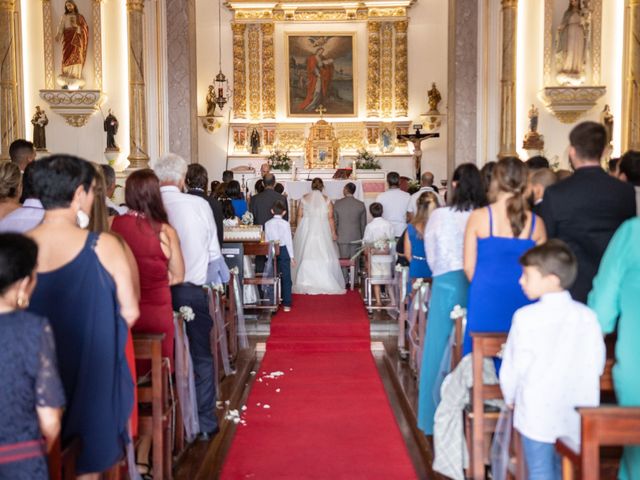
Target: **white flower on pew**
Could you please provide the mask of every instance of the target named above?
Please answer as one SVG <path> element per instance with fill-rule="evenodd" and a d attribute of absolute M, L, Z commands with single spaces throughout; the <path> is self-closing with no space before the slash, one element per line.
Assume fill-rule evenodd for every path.
<path fill-rule="evenodd" d="M 235 266 L 230 269 L 229 268 L 229 272 L 235 275 L 238 275 L 239 273 L 239 268 L 236 266 Z"/>
<path fill-rule="evenodd" d="M 244 225 L 253 225 L 254 221 L 254 219 L 253 214 L 249 211 L 247 211 L 242 215 L 241 222 Z"/>
<path fill-rule="evenodd" d="M 189 306 L 182 306 L 179 308 L 179 312 L 183 319 L 188 322 L 193 320 L 195 319 L 195 315 L 192 308 Z"/>
<path fill-rule="evenodd" d="M 455 306 L 450 314 L 450 318 L 453 320 L 466 316 L 467 311 L 466 308 L 463 308 L 459 305 L 455 305 Z"/>

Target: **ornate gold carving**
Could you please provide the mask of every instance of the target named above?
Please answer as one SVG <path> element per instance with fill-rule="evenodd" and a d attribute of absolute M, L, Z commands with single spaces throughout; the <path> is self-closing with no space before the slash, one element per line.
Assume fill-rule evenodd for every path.
<path fill-rule="evenodd" d="M 334 125 L 335 135 L 339 143 L 341 150 L 357 150 L 363 147 L 365 138 L 365 129 L 363 123 L 339 123 Z"/>
<path fill-rule="evenodd" d="M 594 87 L 546 87 L 541 93 L 542 98 L 546 105 L 547 109 L 553 113 L 562 123 L 573 123 L 582 115 L 594 107 L 596 103 L 606 92 L 606 87 L 602 86 Z"/>
<path fill-rule="evenodd" d="M 517 0 L 502 0 L 502 58 L 501 81 L 501 115 L 500 146 L 499 157 L 517 156 L 516 145 L 516 102 L 515 98 L 517 22 Z"/>
<path fill-rule="evenodd" d="M 339 150 L 339 144 L 334 131 L 333 126 L 321 118 L 311 127 L 309 136 L 305 143 L 305 168 L 335 168 L 338 162 Z"/>
<path fill-rule="evenodd" d="M 260 73 L 260 25 L 250 25 L 248 33 L 248 52 L 249 74 L 249 110 L 251 119 L 260 119 L 260 89 L 261 84 Z"/>
<path fill-rule="evenodd" d="M 102 70 L 102 54 L 101 27 L 102 23 L 101 18 L 101 0 L 93 0 L 92 18 L 93 22 L 93 39 L 94 61 L 94 78 L 95 86 L 97 90 L 102 90 L 103 79 Z"/>
<path fill-rule="evenodd" d="M 305 144 L 305 129 L 304 125 L 298 126 L 278 127 L 276 130 L 276 143 L 279 149 L 286 151 L 302 151 Z"/>
<path fill-rule="evenodd" d="M 2 59 L 0 65 L 0 160 L 9 160 L 9 145 L 16 139 L 20 137 L 21 125 L 18 94 L 19 90 L 17 60 L 17 44 L 15 40 L 19 34 L 15 29 L 15 0 L 6 1 L 0 2 L 0 55 Z"/>
<path fill-rule="evenodd" d="M 289 2 L 285 5 L 273 2 L 256 0 L 251 2 L 231 1 L 226 4 L 234 13 L 234 20 L 238 21 L 249 22 L 264 20 L 270 20 L 290 22 L 305 21 L 349 21 L 387 18 L 392 19 L 407 17 L 407 9 L 415 2 L 411 0 L 405 1 L 403 5 L 389 6 L 382 3 L 377 7 L 374 2 L 369 1 L 365 4 L 349 1 L 328 2 L 325 4 L 321 2 Z"/>
<path fill-rule="evenodd" d="M 406 8 L 402 7 L 396 8 L 370 8 L 368 13 L 370 17 L 406 17 Z"/>
<path fill-rule="evenodd" d="M 380 68 L 381 72 L 380 76 L 381 92 L 381 117 L 391 117 L 392 113 L 393 97 L 393 92 L 392 88 L 393 84 L 393 23 L 383 23 L 381 35 L 381 64 Z"/>
<path fill-rule="evenodd" d="M 234 69 L 233 86 L 234 91 L 233 102 L 234 118 L 246 118 L 246 75 L 245 33 L 246 25 L 241 23 L 232 23 L 233 39 L 233 65 Z"/>
<path fill-rule="evenodd" d="M 85 125 L 90 117 L 98 111 L 103 99 L 102 93 L 98 90 L 40 90 L 40 97 L 50 105 L 51 110 L 63 117 L 69 125 L 76 127 L 81 127 Z"/>
<path fill-rule="evenodd" d="M 262 31 L 262 118 L 275 118 L 275 101 L 276 97 L 275 88 L 274 57 L 274 42 L 273 38 L 274 26 L 272 23 L 265 23 L 261 25 Z"/>
<path fill-rule="evenodd" d="M 202 116 L 197 116 L 201 121 L 203 128 L 209 133 L 213 133 L 215 130 L 220 128 L 221 124 L 219 117 L 207 115 Z"/>
<path fill-rule="evenodd" d="M 247 135 L 247 127 L 244 125 L 240 126 L 233 126 L 233 137 L 234 151 L 246 151 Z"/>
<path fill-rule="evenodd" d="M 626 22 L 629 26 L 627 35 L 628 53 L 628 60 L 625 66 L 625 84 L 623 118 L 623 151 L 629 149 L 640 150 L 640 35 L 640 0 L 630 0 L 628 9 L 626 13 Z"/>
<path fill-rule="evenodd" d="M 128 51 L 129 75 L 130 151 L 128 158 L 131 168 L 146 168 L 149 160 L 147 152 L 146 105 L 144 69 L 144 16 L 143 12 L 144 0 L 127 0 L 127 17 L 129 46 Z"/>
<path fill-rule="evenodd" d="M 53 48 L 54 40 L 52 30 L 52 15 L 51 0 L 43 0 L 42 5 L 43 14 L 44 52 L 45 80 L 45 87 L 48 89 L 55 89 L 55 84 L 54 63 Z"/>
<path fill-rule="evenodd" d="M 371 146 L 377 145 L 379 141 L 379 137 L 380 129 L 378 124 L 374 125 L 367 125 L 366 131 L 366 135 L 367 143 Z"/>
<path fill-rule="evenodd" d="M 407 31 L 408 21 L 399 21 L 395 23 L 396 36 L 395 55 L 395 116 L 405 117 L 408 113 L 408 71 L 407 48 Z"/>
<path fill-rule="evenodd" d="M 380 110 L 380 22 L 368 22 L 368 63 L 367 86 L 367 117 L 378 117 Z"/>
<path fill-rule="evenodd" d="M 257 20 L 270 19 L 274 16 L 272 10 L 239 10 L 235 12 L 235 20 Z"/>

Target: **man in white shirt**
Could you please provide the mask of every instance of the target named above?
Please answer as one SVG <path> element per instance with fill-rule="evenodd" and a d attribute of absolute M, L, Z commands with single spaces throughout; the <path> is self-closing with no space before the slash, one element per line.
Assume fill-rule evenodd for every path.
<path fill-rule="evenodd" d="M 389 172 L 387 175 L 388 190 L 378 195 L 376 202 L 381 204 L 383 208 L 383 218 L 389 221 L 393 226 L 395 237 L 400 237 L 406 228 L 407 222 L 407 212 L 410 199 L 410 195 L 400 189 L 400 175 L 396 172 Z"/>
<path fill-rule="evenodd" d="M 122 215 L 126 214 L 129 209 L 125 206 L 120 206 L 113 202 L 112 198 L 115 192 L 117 186 L 116 183 L 116 177 L 115 170 L 110 165 L 106 164 L 102 164 L 101 166 L 105 180 L 106 187 L 105 198 L 105 203 L 107 207 L 113 209 L 118 215 Z"/>
<path fill-rule="evenodd" d="M 179 238 L 185 265 L 185 282 L 171 287 L 173 309 L 178 312 L 182 306 L 190 306 L 196 317 L 186 324 L 194 370 L 201 436 L 206 440 L 219 431 L 215 411 L 215 371 L 210 342 L 210 332 L 213 325 L 209 311 L 208 296 L 202 285 L 228 281 L 228 270 L 222 257 L 211 207 L 203 198 L 183 193 L 188 164 L 184 159 L 174 154 L 166 154 L 151 164 L 160 181 L 163 203 L 168 214 L 169 222 L 177 232 Z"/>
<path fill-rule="evenodd" d="M 577 276 L 577 259 L 565 243 L 559 240 L 551 240 L 530 250 L 521 259 L 523 274 L 519 282 L 528 298 L 541 300 L 516 311 L 504 351 L 500 377 L 500 384 L 506 404 L 515 408 L 513 425 L 521 434 L 529 479 L 561 479 L 560 461 L 554 446 L 557 438 L 567 436 L 578 445 L 580 440 L 580 419 L 575 407 L 598 406 L 600 397 L 599 382 L 604 368 L 606 355 L 602 332 L 595 313 L 586 306 L 573 300 L 567 290 Z"/>
<path fill-rule="evenodd" d="M 382 204 L 375 202 L 370 205 L 369 210 L 373 220 L 366 226 L 363 237 L 363 244 L 368 245 L 374 245 L 378 242 L 387 242 L 395 239 L 395 233 L 393 225 L 387 220 L 383 218 L 384 212 Z M 372 255 L 370 262 L 371 268 L 368 274 L 373 277 L 390 277 L 392 273 L 393 263 L 393 256 L 388 254 Z M 375 298 L 376 306 L 382 306 L 380 285 L 374 285 L 373 289 Z M 390 294 L 393 299 L 393 293 L 391 289 Z"/>
<path fill-rule="evenodd" d="M 292 288 L 291 263 L 295 265 L 294 252 L 290 223 L 282 218 L 286 213 L 286 204 L 281 200 L 277 200 L 272 207 L 273 218 L 267 221 L 264 226 L 266 241 L 270 241 L 278 242 L 280 246 L 280 252 L 277 258 L 277 267 L 278 271 L 281 275 L 283 308 L 284 312 L 290 312 L 292 303 Z"/>
<path fill-rule="evenodd" d="M 407 212 L 410 222 L 417 211 L 417 202 L 419 198 L 423 193 L 428 192 L 433 192 L 436 196 L 438 200 L 438 207 L 444 206 L 445 203 L 440 195 L 436 191 L 433 187 L 434 177 L 434 173 L 426 171 L 421 176 L 421 187 L 418 191 L 411 195 Z"/>

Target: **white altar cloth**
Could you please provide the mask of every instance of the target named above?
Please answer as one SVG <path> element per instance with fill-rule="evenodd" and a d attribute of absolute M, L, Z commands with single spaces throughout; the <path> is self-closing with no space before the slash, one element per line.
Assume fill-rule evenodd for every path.
<path fill-rule="evenodd" d="M 364 201 L 364 193 L 362 183 L 360 180 L 323 180 L 325 188 L 324 193 L 332 200 L 343 198 L 343 190 L 345 185 L 351 182 L 356 185 L 356 190 L 354 197 L 359 200 Z M 285 188 L 285 192 L 290 200 L 300 200 L 303 196 L 311 191 L 311 186 L 312 182 L 304 180 L 298 181 L 289 181 L 285 180 L 281 182 Z"/>

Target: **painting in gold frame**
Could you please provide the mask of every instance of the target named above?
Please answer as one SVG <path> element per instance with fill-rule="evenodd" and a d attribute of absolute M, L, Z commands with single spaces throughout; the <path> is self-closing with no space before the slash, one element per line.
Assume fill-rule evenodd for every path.
<path fill-rule="evenodd" d="M 355 56 L 356 38 L 355 32 L 341 33 L 295 33 L 286 34 L 286 57 L 288 62 L 287 77 L 287 107 L 289 116 L 319 116 L 318 108 L 322 105 L 325 116 L 356 116 Z"/>

